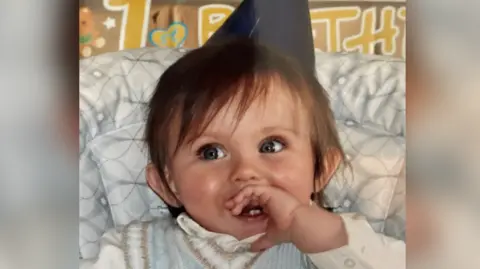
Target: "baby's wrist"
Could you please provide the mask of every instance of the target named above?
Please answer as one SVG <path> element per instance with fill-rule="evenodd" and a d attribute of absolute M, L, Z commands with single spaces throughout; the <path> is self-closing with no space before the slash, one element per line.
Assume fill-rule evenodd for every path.
<path fill-rule="evenodd" d="M 332 220 L 335 224 L 332 224 L 332 235 L 333 235 L 330 246 L 329 247 L 326 251 L 335 249 L 348 245 L 348 234 L 343 219 L 340 215 L 329 212 L 327 212 L 328 214 L 332 216 Z"/>
<path fill-rule="evenodd" d="M 328 251 L 342 247 L 348 244 L 348 235 L 342 218 L 338 215 L 327 211 L 321 208 L 314 206 L 305 206 L 297 209 L 292 227 L 292 241 L 303 253 L 318 253 Z"/>

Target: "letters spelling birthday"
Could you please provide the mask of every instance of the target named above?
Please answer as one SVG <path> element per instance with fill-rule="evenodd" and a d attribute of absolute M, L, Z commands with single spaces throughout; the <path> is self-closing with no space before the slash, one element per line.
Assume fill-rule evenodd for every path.
<path fill-rule="evenodd" d="M 369 54 L 375 53 L 375 48 L 378 43 L 380 52 L 385 55 L 400 55 L 405 58 L 405 32 L 404 28 L 406 15 L 406 9 L 404 6 L 400 7 L 386 6 L 381 8 L 374 7 L 363 9 L 357 6 L 344 6 L 346 7 L 323 8 L 310 9 L 312 24 L 314 30 L 313 34 L 316 39 L 320 38 L 320 34 L 316 30 L 319 24 L 323 24 L 325 26 L 324 30 L 325 50 L 329 52 L 337 52 L 341 51 L 358 52 Z M 233 6 L 217 4 L 203 6 L 199 8 L 198 15 L 199 30 L 198 37 L 198 46 L 203 45 L 208 39 L 223 23 L 234 10 Z M 353 21 L 360 21 L 360 29 L 358 33 L 342 37 L 342 24 Z"/>

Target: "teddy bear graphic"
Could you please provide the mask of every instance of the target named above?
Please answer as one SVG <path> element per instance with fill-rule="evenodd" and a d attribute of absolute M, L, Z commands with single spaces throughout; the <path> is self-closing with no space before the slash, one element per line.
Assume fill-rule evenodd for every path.
<path fill-rule="evenodd" d="M 92 55 L 92 48 L 100 48 L 104 47 L 106 42 L 105 38 L 101 37 L 98 31 L 96 30 L 92 12 L 89 8 L 83 6 L 80 10 L 79 19 L 80 23 L 79 28 L 79 42 L 80 56 L 84 57 L 88 57 Z"/>

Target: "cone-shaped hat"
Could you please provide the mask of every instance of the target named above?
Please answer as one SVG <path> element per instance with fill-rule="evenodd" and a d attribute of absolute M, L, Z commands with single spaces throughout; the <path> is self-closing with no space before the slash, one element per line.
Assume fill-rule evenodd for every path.
<path fill-rule="evenodd" d="M 308 0 L 244 0 L 224 23 L 212 36 L 207 42 L 207 44 L 222 40 L 226 37 L 234 37 L 236 36 L 249 37 L 256 40 L 261 44 L 272 47 L 294 59 L 296 59 L 306 72 L 311 72 L 315 74 L 315 58 L 310 16 L 308 4 Z"/>

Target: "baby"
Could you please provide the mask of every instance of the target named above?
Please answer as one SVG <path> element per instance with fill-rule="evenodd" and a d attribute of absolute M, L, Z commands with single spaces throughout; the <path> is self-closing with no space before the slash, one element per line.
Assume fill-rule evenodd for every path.
<path fill-rule="evenodd" d="M 161 77 L 149 105 L 146 136 L 151 162 L 147 168 L 147 183 L 168 205 L 171 215 L 148 223 L 132 224 L 120 230 L 107 233 L 104 237 L 98 260 L 82 262 L 81 268 L 123 269 L 164 268 L 188 269 L 197 268 L 286 268 L 352 268 L 395 269 L 405 268 L 405 246 L 403 241 L 397 241 L 375 233 L 364 218 L 354 214 L 338 215 L 322 209 L 321 192 L 344 159 L 327 96 L 315 77 L 304 71 L 296 61 L 248 39 L 234 39 L 193 50 L 168 68 Z"/>

